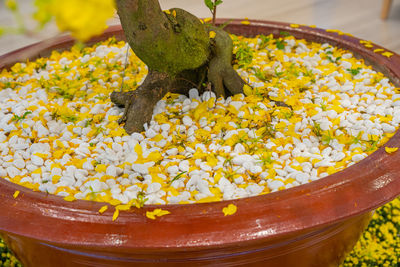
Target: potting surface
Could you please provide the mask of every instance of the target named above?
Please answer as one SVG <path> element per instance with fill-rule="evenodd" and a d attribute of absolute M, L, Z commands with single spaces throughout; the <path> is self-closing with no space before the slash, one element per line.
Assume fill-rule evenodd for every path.
<path fill-rule="evenodd" d="M 251 86 L 245 86 L 245 94 L 234 95 L 225 99 L 208 90 L 201 94 L 194 87 L 187 96 L 169 93 L 155 105 L 152 122 L 145 125 L 146 132 L 127 135 L 117 121 L 124 111 L 111 103 L 108 96 L 114 90 L 128 90 L 136 87 L 144 78 L 147 70 L 143 63 L 130 51 L 125 43 L 111 39 L 91 47 L 74 46 L 71 51 L 55 52 L 48 58 L 40 58 L 33 62 L 15 64 L 9 71 L 3 70 L 1 75 L 0 146 L 0 176 L 8 180 L 33 189 L 61 196 L 68 201 L 80 199 L 108 202 L 120 210 L 145 204 L 154 204 L 208 202 L 246 197 L 272 192 L 314 181 L 341 170 L 365 158 L 392 137 L 400 121 L 400 94 L 384 75 L 373 70 L 347 51 L 328 45 L 297 40 L 284 31 L 276 39 L 272 35 L 247 38 L 233 36 L 236 58 L 235 66 L 240 74 Z M 375 50 L 383 56 L 391 57 L 393 53 L 380 49 Z M 385 147 L 387 153 L 394 153 L 398 148 Z"/>

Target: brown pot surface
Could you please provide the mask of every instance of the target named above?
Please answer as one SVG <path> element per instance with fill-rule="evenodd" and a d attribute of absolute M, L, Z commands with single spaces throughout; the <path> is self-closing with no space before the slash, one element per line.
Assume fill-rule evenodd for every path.
<path fill-rule="evenodd" d="M 84 257 L 80 264 L 91 264 L 85 257 L 90 254 L 100 262 L 107 262 L 111 257 L 132 258 L 125 262 L 175 262 L 188 261 L 196 264 L 196 259 L 202 259 L 209 263 L 220 261 L 228 265 L 253 261 L 292 256 L 292 260 L 284 263 L 303 263 L 299 257 L 299 252 L 318 245 L 327 253 L 349 251 L 341 247 L 332 250 L 332 245 L 339 244 L 336 233 L 354 245 L 370 211 L 400 195 L 400 152 L 387 154 L 383 147 L 362 161 L 344 170 L 317 181 L 293 188 L 260 196 L 212 203 L 162 206 L 172 213 L 154 220 L 146 218 L 145 213 L 161 206 L 151 205 L 121 213 L 116 221 L 112 222 L 113 207 L 100 216 L 97 210 L 105 204 L 81 200 L 66 202 L 60 197 L 33 191 L 0 178 L 0 230 L 17 253 L 28 265 L 36 257 L 35 253 L 45 256 L 47 251 L 52 249 L 62 253 L 53 260 L 73 261 L 71 255 Z M 229 32 L 249 36 L 260 34 L 278 34 L 282 31 L 287 31 L 297 38 L 318 42 L 325 42 L 350 50 L 390 78 L 397 87 L 400 83 L 400 56 L 396 54 L 389 58 L 373 52 L 377 45 L 372 49 L 365 48 L 356 38 L 305 26 L 292 29 L 291 24 L 250 20 L 250 25 L 244 25 L 238 20 L 233 20 L 225 29 Z M 74 42 L 68 37 L 62 37 L 23 48 L 0 57 L 0 69 L 10 66 L 28 55 L 30 59 L 48 55 L 52 50 L 69 48 Z M 120 26 L 112 26 L 102 36 L 92 39 L 91 44 L 115 35 L 118 39 L 124 39 Z M 238 209 L 234 215 L 224 216 L 222 209 L 231 203 L 235 204 Z M 384 146 L 400 147 L 400 134 L 396 133 Z M 318 250 L 309 249 L 308 262 L 317 258 Z M 325 256 L 329 262 L 337 262 L 341 256 Z M 15 200 L 12 194 L 17 190 L 22 191 Z M 252 261 L 249 255 L 262 255 Z M 353 225 L 352 231 L 346 230 L 346 226 Z M 38 250 L 26 252 L 28 247 Z M 329 240 L 331 247 L 324 247 Z M 355 231 L 357 236 L 349 238 Z M 234 263 L 231 259 L 241 259 Z"/>

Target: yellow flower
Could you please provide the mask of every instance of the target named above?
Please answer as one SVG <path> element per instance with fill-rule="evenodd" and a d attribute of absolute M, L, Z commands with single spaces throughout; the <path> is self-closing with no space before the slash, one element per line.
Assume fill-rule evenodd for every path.
<path fill-rule="evenodd" d="M 14 195 L 13 193 L 13 198 L 17 198 L 20 193 L 21 192 L 17 190 L 18 191 L 15 191 Z"/>
<path fill-rule="evenodd" d="M 210 31 L 209 34 L 209 38 L 211 39 L 215 38 L 216 34 L 214 31 Z"/>
<path fill-rule="evenodd" d="M 385 151 L 389 154 L 391 154 L 397 151 L 398 149 L 398 147 L 385 147 Z"/>
<path fill-rule="evenodd" d="M 146 217 L 150 219 L 155 220 L 157 215 L 159 217 L 166 215 L 171 213 L 170 212 L 166 210 L 158 209 L 156 209 L 152 211 L 147 211 L 146 213 Z"/>
<path fill-rule="evenodd" d="M 18 6 L 16 0 L 6 0 L 5 2 L 5 6 L 12 11 L 16 11 L 18 8 Z"/>
<path fill-rule="evenodd" d="M 237 208 L 238 207 L 233 204 L 229 204 L 228 206 L 223 208 L 222 212 L 224 213 L 224 216 L 232 215 L 236 213 L 237 209 Z"/>
<path fill-rule="evenodd" d="M 295 28 L 297 28 L 301 25 L 297 24 L 290 24 L 290 27 Z"/>
<path fill-rule="evenodd" d="M 114 15 L 114 0 L 87 0 L 83 1 L 77 0 L 49 0 L 45 1 L 41 0 L 37 0 L 35 4 L 38 9 L 34 17 L 38 21 L 43 24 L 47 22 L 49 18 L 54 17 L 58 28 L 62 31 L 70 31 L 73 37 L 74 37 L 81 41 L 85 41 L 94 36 L 102 33 L 107 27 L 106 21 Z"/>

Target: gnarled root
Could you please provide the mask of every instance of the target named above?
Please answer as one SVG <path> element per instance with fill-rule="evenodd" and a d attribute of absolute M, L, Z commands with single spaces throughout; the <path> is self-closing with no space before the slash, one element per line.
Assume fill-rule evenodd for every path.
<path fill-rule="evenodd" d="M 228 33 L 219 28 L 210 26 L 209 31 L 214 31 L 216 34 L 212 44 L 212 54 L 213 56 L 209 63 L 208 74 L 208 80 L 213 86 L 214 91 L 217 96 L 224 96 L 225 98 L 226 93 L 233 95 L 243 92 L 243 87 L 245 83 L 235 70 L 233 68 L 231 64 L 232 60 L 233 46 L 232 41 Z"/>
<path fill-rule="evenodd" d="M 227 33 L 218 28 L 212 27 L 209 29 L 217 33 L 212 44 L 212 57 L 208 63 L 201 67 L 194 70 L 185 71 L 173 77 L 165 73 L 150 70 L 144 82 L 136 90 L 127 92 L 113 92 L 111 95 L 111 101 L 121 107 L 125 107 L 124 113 L 118 122 L 125 123 L 124 127 L 128 134 L 143 131 L 143 125 L 151 120 L 154 106 L 168 92 L 186 94 L 190 88 L 196 87 L 203 82 L 205 73 L 207 73 L 208 82 L 211 84 L 217 96 L 221 96 L 237 94 L 243 92 L 243 87 L 245 83 L 232 67 L 232 52 L 233 48 L 232 41 Z"/>
<path fill-rule="evenodd" d="M 167 75 L 150 71 L 143 84 L 134 91 L 124 92 L 120 92 L 114 91 L 110 97 L 112 102 L 121 107 L 125 108 L 123 116 L 119 120 L 119 124 L 125 123 L 124 129 L 130 134 L 136 131 L 142 131 L 144 123 L 149 122 L 152 116 L 153 108 L 158 101 L 164 96 L 167 90 L 170 80 Z"/>
<path fill-rule="evenodd" d="M 120 92 L 114 91 L 110 96 L 112 102 L 118 106 L 125 108 L 124 113 L 119 120 L 120 124 L 125 123 L 124 127 L 128 134 L 143 131 L 143 125 L 151 120 L 154 106 L 168 92 L 184 94 L 191 88 L 192 88 L 196 85 L 191 81 L 197 79 L 197 73 L 191 72 L 185 72 L 178 76 L 173 78 L 166 74 L 150 70 L 142 85 L 139 86 L 136 90 L 127 92 Z"/>

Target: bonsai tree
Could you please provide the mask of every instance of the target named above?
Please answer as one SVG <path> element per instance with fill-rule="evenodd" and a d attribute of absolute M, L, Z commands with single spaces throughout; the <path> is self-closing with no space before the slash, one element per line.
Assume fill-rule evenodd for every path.
<path fill-rule="evenodd" d="M 184 10 L 178 8 L 162 11 L 158 0 L 87 0 L 83 1 L 75 0 L 64 1 L 60 0 L 34 0 L 38 10 L 33 16 L 43 26 L 54 17 L 59 28 L 64 31 L 70 31 L 72 35 L 81 41 L 86 41 L 92 36 L 101 33 L 106 27 L 106 20 L 113 15 L 116 8 L 128 43 L 137 56 L 148 66 L 148 75 L 140 86 L 129 91 L 116 91 L 111 94 L 111 101 L 121 107 L 125 107 L 124 115 L 119 120 L 129 134 L 136 131 L 143 131 L 143 124 L 151 120 L 154 105 L 168 92 L 185 94 L 190 89 L 194 87 L 201 89 L 207 88 L 214 91 L 217 96 L 241 93 L 245 84 L 232 66 L 232 57 L 233 45 L 230 36 L 220 28 L 210 24 L 205 24 L 195 16 Z M 215 21 L 216 7 L 223 2 L 219 0 L 204 0 L 213 15 L 213 25 Z M 16 0 L 6 0 L 4 4 L 18 17 L 18 6 Z M 29 32 L 19 19 L 18 32 Z"/>
<path fill-rule="evenodd" d="M 148 66 L 149 72 L 144 82 L 136 90 L 127 92 L 113 92 L 110 99 L 119 106 L 125 107 L 125 112 L 120 122 L 125 124 L 125 130 L 129 133 L 142 130 L 143 124 L 151 119 L 153 107 L 167 92 L 180 93 L 186 93 L 190 88 L 199 87 L 205 83 L 214 90 L 217 96 L 241 93 L 245 84 L 233 68 L 231 63 L 233 46 L 230 36 L 220 28 L 204 24 L 195 16 L 184 10 L 177 8 L 162 12 L 158 0 L 116 0 L 116 6 L 126 38 L 129 44 L 138 57 Z M 222 1 L 207 2 L 215 14 L 216 5 Z"/>

